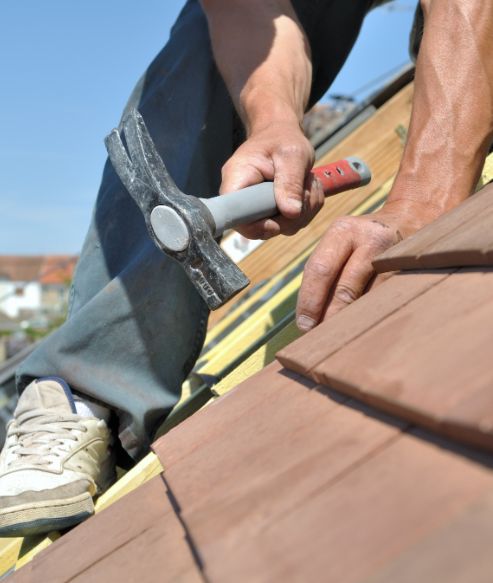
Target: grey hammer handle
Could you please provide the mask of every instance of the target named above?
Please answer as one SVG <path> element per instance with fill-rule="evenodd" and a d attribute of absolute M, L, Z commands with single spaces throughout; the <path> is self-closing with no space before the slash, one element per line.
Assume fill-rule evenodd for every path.
<path fill-rule="evenodd" d="M 274 187 L 272 182 L 264 182 L 235 192 L 226 194 L 208 199 L 200 199 L 210 212 L 213 218 L 215 226 L 215 237 L 222 235 L 225 230 L 232 228 L 241 224 L 247 224 L 277 214 L 277 206 L 274 191 Z"/>
<path fill-rule="evenodd" d="M 240 225 L 249 223 L 278 214 L 274 191 L 274 184 L 270 182 L 264 182 L 238 191 L 206 199 L 200 198 L 201 202 L 207 207 L 213 219 L 215 226 L 214 236 L 218 237 L 226 230 Z M 327 196 L 362 186 L 369 183 L 371 179 L 371 173 L 367 165 L 360 159 L 352 157 L 313 169 L 311 173 L 318 178 Z"/>

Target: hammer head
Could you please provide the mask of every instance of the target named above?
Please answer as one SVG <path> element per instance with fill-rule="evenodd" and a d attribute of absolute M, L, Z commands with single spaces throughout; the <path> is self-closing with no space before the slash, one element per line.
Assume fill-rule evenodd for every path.
<path fill-rule="evenodd" d="M 190 279 L 211 310 L 218 308 L 249 284 L 249 280 L 231 259 L 227 256 L 213 237 L 213 222 L 207 207 L 196 198 L 181 192 L 171 178 L 149 134 L 141 115 L 134 108 L 123 121 L 123 132 L 126 144 L 126 149 L 116 128 L 105 139 L 106 147 L 114 169 L 125 187 L 142 212 L 151 238 L 158 248 L 181 264 Z"/>

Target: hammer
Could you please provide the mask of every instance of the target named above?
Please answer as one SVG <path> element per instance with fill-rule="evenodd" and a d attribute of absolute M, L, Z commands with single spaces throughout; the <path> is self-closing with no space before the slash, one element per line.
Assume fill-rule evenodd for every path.
<path fill-rule="evenodd" d="M 150 136 L 143 119 L 137 110 L 132 109 L 123 121 L 123 132 L 126 144 L 126 148 L 116 128 L 105 139 L 106 148 L 113 166 L 122 183 L 142 212 L 151 238 L 158 248 L 181 264 L 190 279 L 211 310 L 217 309 L 250 283 L 248 279 L 233 261 L 224 252 L 216 240 L 226 229 L 278 214 L 272 182 L 265 182 L 231 193 L 207 199 L 196 198 L 180 191 L 170 176 Z M 371 179 L 371 174 L 365 163 L 353 157 L 314 169 L 313 173 L 320 181 L 327 196 L 367 184 Z"/>

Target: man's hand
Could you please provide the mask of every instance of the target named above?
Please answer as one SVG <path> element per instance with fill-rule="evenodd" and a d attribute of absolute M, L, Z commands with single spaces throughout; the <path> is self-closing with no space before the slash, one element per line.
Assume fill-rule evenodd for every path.
<path fill-rule="evenodd" d="M 306 265 L 297 305 L 297 325 L 301 331 L 306 332 L 323 320 L 329 317 L 354 301 L 363 294 L 376 275 L 371 262 L 375 257 L 404 238 L 410 235 L 435 218 L 438 214 L 432 209 L 424 209 L 414 204 L 397 202 L 389 203 L 379 211 L 372 214 L 358 217 L 348 216 L 337 219 L 327 231 Z"/>
<path fill-rule="evenodd" d="M 267 180 L 273 180 L 280 215 L 239 229 L 245 237 L 266 239 L 280 233 L 291 235 L 307 224 L 323 205 L 323 193 L 319 182 L 308 177 L 314 158 L 313 148 L 303 134 L 300 125 L 310 96 L 312 71 L 310 44 L 289 0 L 227 0 L 200 0 L 207 16 L 215 60 L 247 132 L 248 138 L 223 167 L 222 193 L 234 191 Z"/>
<path fill-rule="evenodd" d="M 314 158 L 313 148 L 301 131 L 299 124 L 295 121 L 294 123 L 279 122 L 270 124 L 262 129 L 253 131 L 245 143 L 241 145 L 223 168 L 222 177 L 221 193 L 232 192 L 267 180 L 274 181 L 275 195 L 280 214 L 275 217 L 258 221 L 237 229 L 244 236 L 253 239 L 267 239 L 278 234 L 292 235 L 308 224 L 323 206 L 324 198 L 323 190 L 318 180 L 312 178 L 309 174 Z"/>
<path fill-rule="evenodd" d="M 417 62 L 412 114 L 408 137 L 400 168 L 387 202 L 381 211 L 365 217 L 345 217 L 337 220 L 327 232 L 306 266 L 297 309 L 298 327 L 305 332 L 356 299 L 366 290 L 374 275 L 372 261 L 377 255 L 469 197 L 479 179 L 486 154 L 493 138 L 493 0 L 420 0 L 425 16 L 424 34 Z"/>

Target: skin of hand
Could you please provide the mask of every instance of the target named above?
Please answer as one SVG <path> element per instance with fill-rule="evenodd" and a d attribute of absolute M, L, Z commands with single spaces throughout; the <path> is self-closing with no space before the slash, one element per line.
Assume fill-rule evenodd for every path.
<path fill-rule="evenodd" d="M 493 135 L 493 0 L 426 0 L 421 2 L 425 16 L 425 28 L 417 63 L 413 107 L 407 143 L 396 179 L 386 204 L 377 212 L 367 216 L 338 218 L 329 228 L 306 265 L 297 305 L 297 326 L 305 332 L 351 303 L 367 290 L 375 275 L 372 265 L 373 259 L 388 248 L 432 221 L 471 195 L 478 181 Z"/>
<path fill-rule="evenodd" d="M 247 138 L 223 167 L 220 193 L 232 192 L 266 180 L 273 180 L 277 205 L 280 212 L 278 216 L 253 223 L 236 229 L 245 236 L 254 239 L 266 239 L 278 234 L 292 235 L 310 222 L 323 205 L 324 197 L 320 183 L 309 174 L 314 161 L 314 150 L 300 127 L 310 94 L 312 70 L 309 44 L 289 0 L 227 0 L 201 0 L 207 17 L 215 60 L 247 132 Z"/>
<path fill-rule="evenodd" d="M 313 163 L 313 149 L 302 133 L 299 126 L 288 124 L 284 122 L 275 122 L 253 132 L 223 167 L 221 193 L 231 192 L 267 180 L 274 181 L 274 186 L 277 205 L 280 211 L 279 215 L 243 226 L 237 229 L 245 237 L 253 239 L 267 239 L 278 234 L 293 235 L 309 223 L 322 207 L 324 202 L 324 194 L 320 182 L 308 175 Z"/>

